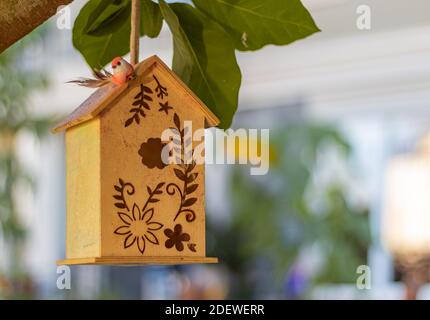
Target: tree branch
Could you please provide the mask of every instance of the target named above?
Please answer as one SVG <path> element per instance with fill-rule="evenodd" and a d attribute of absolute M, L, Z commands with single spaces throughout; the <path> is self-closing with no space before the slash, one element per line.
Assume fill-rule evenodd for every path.
<path fill-rule="evenodd" d="M 26 0 L 0 0 L 0 53 L 2 52 L 14 43 L 29 33 L 52 16 L 56 14 L 58 6 L 67 5 L 74 0 L 34 0 L 30 1 Z"/>

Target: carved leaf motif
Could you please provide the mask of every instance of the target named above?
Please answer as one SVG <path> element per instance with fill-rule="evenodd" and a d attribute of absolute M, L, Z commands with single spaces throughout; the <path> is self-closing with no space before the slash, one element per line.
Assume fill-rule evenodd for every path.
<path fill-rule="evenodd" d="M 197 200 L 197 198 L 188 198 L 188 195 L 194 192 L 198 188 L 198 184 L 188 185 L 188 184 L 193 182 L 197 177 L 199 173 L 190 173 L 196 166 L 195 160 L 189 164 L 185 164 L 182 158 L 182 154 L 179 158 L 178 154 L 181 154 L 184 145 L 188 146 L 192 145 L 192 141 L 189 138 L 184 141 L 184 133 L 188 128 L 181 129 L 181 121 L 178 115 L 175 112 L 173 119 L 176 128 L 180 133 L 180 139 L 177 138 L 174 140 L 175 144 L 173 148 L 176 152 L 176 160 L 179 168 L 173 168 L 175 174 L 178 179 L 184 182 L 182 190 L 177 184 L 173 183 L 167 185 L 175 188 L 178 190 L 181 196 L 181 200 L 179 208 L 174 218 L 175 222 L 181 213 L 184 213 L 187 222 L 191 222 L 195 220 L 196 216 L 194 210 L 187 208 L 193 205 Z M 187 154 L 191 159 L 192 153 L 192 146 L 191 149 Z M 169 194 L 171 195 L 175 192 L 170 192 L 167 188 Z"/>
<path fill-rule="evenodd" d="M 134 118 L 132 117 L 133 118 L 129 118 L 125 123 L 125 127 L 127 127 L 131 125 L 133 121 Z"/>
<path fill-rule="evenodd" d="M 126 127 L 130 126 L 133 122 L 135 122 L 140 125 L 140 117 L 145 117 L 146 115 L 144 111 L 142 110 L 145 109 L 150 110 L 150 107 L 147 101 L 153 101 L 152 97 L 147 94 L 152 94 L 152 90 L 148 87 L 147 87 L 142 84 L 140 86 L 140 92 L 135 95 L 134 97 L 135 101 L 132 104 L 132 106 L 135 106 L 128 111 L 133 114 L 130 118 L 126 120 L 125 124 L 125 128 Z"/>
<path fill-rule="evenodd" d="M 187 126 L 183 128 L 181 132 L 184 136 L 185 135 L 189 133 L 188 132 L 190 128 L 191 127 Z"/>
<path fill-rule="evenodd" d="M 193 181 L 197 178 L 198 174 L 199 173 L 193 173 L 189 175 L 187 179 L 188 184 L 189 183 Z"/>
<path fill-rule="evenodd" d="M 153 93 L 152 89 L 146 86 L 142 86 L 142 91 L 148 93 L 152 94 Z"/>
<path fill-rule="evenodd" d="M 192 184 L 194 185 L 190 185 L 186 190 L 186 193 L 189 194 L 193 193 L 198 187 L 198 184 Z"/>
<path fill-rule="evenodd" d="M 161 99 L 162 101 L 164 98 L 164 96 L 168 96 L 167 88 L 161 85 L 160 81 L 158 79 L 154 73 L 153 77 L 157 84 L 155 90 L 157 93 L 157 97 Z"/>
<path fill-rule="evenodd" d="M 183 172 L 178 169 L 175 168 L 174 170 L 175 174 L 178 178 L 179 179 L 183 181 L 187 180 L 186 179 L 186 177 Z"/>
<path fill-rule="evenodd" d="M 188 166 L 188 170 L 186 171 L 190 172 L 195 168 L 196 164 L 196 162 L 194 161 Z"/>
<path fill-rule="evenodd" d="M 175 112 L 174 117 L 174 123 L 178 129 L 179 127 L 180 129 L 180 121 L 179 117 Z"/>
<path fill-rule="evenodd" d="M 141 90 L 134 98 L 135 99 L 140 99 L 142 96 L 143 94 Z"/>
<path fill-rule="evenodd" d="M 190 251 L 195 252 L 196 252 L 196 244 L 194 243 L 191 243 L 187 244 L 187 245 L 190 250 Z"/>
<path fill-rule="evenodd" d="M 116 203 L 114 204 L 117 208 L 122 209 L 126 208 L 126 205 L 123 203 Z"/>
<path fill-rule="evenodd" d="M 197 198 L 190 198 L 186 200 L 185 200 L 183 204 L 183 207 L 188 207 L 193 205 L 197 200 Z"/>

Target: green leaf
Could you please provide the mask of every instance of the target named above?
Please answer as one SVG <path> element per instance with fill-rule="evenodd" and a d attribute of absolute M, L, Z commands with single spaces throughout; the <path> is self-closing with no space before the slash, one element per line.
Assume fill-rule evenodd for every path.
<path fill-rule="evenodd" d="M 206 0 L 192 0 L 196 7 L 205 13 L 224 27 L 232 38 L 236 48 L 243 51 L 259 49 L 268 44 L 285 45 L 308 36 L 319 31 L 319 30 L 308 11 L 302 4 L 300 0 L 216 0 L 210 1 Z"/>
<path fill-rule="evenodd" d="M 241 74 L 236 60 L 233 43 L 223 29 L 216 23 L 191 6 L 186 4 L 178 3 L 167 5 L 164 0 L 159 0 L 161 12 L 173 35 L 174 48 L 173 69 L 179 76 L 193 91 L 221 120 L 220 128 L 229 128 L 238 103 L 238 95 L 241 79 Z"/>
<path fill-rule="evenodd" d="M 73 31 L 73 44 L 75 48 L 79 50 L 91 68 L 101 69 L 116 56 L 121 56 L 129 52 L 130 25 L 130 10 L 123 10 L 113 18 L 110 18 L 110 24 L 100 24 L 95 30 L 89 22 L 97 20 L 100 15 L 105 15 L 104 10 L 111 10 L 111 6 L 106 6 L 106 0 L 91 0 L 83 7 L 75 21 Z M 88 26 L 92 28 L 92 32 L 88 34 L 87 30 Z"/>
<path fill-rule="evenodd" d="M 131 0 L 90 0 L 81 10 L 75 22 L 73 30 L 73 44 L 81 53 L 91 68 L 99 69 L 111 61 L 114 57 L 124 55 L 129 52 L 130 30 Z M 141 35 L 145 35 L 149 37 L 157 37 L 160 32 L 162 25 L 162 16 L 158 5 L 150 0 L 141 0 L 141 17 L 142 21 L 140 31 Z"/>
<path fill-rule="evenodd" d="M 128 8 L 128 12 L 130 12 L 130 0 L 119 0 L 115 1 L 109 0 L 101 0 L 93 11 L 92 15 L 96 19 L 89 19 L 85 28 L 85 33 L 92 33 L 98 31 L 104 31 L 107 26 L 111 26 L 118 22 L 118 17 L 124 10 Z"/>
<path fill-rule="evenodd" d="M 129 19 L 131 7 L 130 6 L 131 0 L 118 0 L 114 1 L 110 0 L 102 0 L 94 12 L 94 15 L 98 17 L 94 20 L 91 20 L 85 29 L 87 33 L 97 33 L 99 36 L 107 33 L 111 30 L 112 25 L 116 25 L 123 20 L 117 18 Z M 157 4 L 150 0 L 141 0 L 141 14 L 140 35 L 154 38 L 158 36 L 162 27 L 162 16 L 158 4 Z M 120 17 L 120 14 L 125 11 L 128 13 Z"/>
<path fill-rule="evenodd" d="M 158 36 L 161 30 L 162 26 L 162 22 L 163 20 L 159 6 L 151 0 L 141 0 L 141 19 L 142 21 L 140 31 L 140 35 L 145 35 L 151 38 L 154 38 Z"/>

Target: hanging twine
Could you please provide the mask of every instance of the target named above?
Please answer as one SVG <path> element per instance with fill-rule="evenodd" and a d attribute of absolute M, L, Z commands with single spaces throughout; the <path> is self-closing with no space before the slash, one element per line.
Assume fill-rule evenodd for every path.
<path fill-rule="evenodd" d="M 139 61 L 139 47 L 140 25 L 140 0 L 132 0 L 131 11 L 131 22 L 130 45 L 130 53 L 131 57 L 130 57 L 132 65 L 136 65 Z"/>

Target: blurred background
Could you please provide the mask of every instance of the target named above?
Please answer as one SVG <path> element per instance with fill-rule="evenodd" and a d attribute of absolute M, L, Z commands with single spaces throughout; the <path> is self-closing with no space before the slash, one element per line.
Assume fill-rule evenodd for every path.
<path fill-rule="evenodd" d="M 73 111 L 92 91 L 64 83 L 79 76 L 90 76 L 90 71 L 80 54 L 72 47 L 71 30 L 57 28 L 57 15 L 0 55 L 0 298 L 85 299 L 402 299 L 410 288 L 422 286 L 416 298 L 430 299 L 429 272 L 425 262 L 430 250 L 430 149 L 426 134 L 430 128 L 430 22 L 428 18 L 430 2 L 423 0 L 370 0 L 365 2 L 350 0 L 302 0 L 323 32 L 285 47 L 268 46 L 254 53 L 237 53 L 243 76 L 239 109 L 232 128 L 270 128 L 270 170 L 266 176 L 249 176 L 249 167 L 238 165 L 208 165 L 206 183 L 208 256 L 219 256 L 220 263 L 215 265 L 127 267 L 72 266 L 72 290 L 58 290 L 56 260 L 65 257 L 65 179 L 64 136 L 50 134 L 49 130 L 57 120 Z M 141 59 L 157 53 L 166 63 L 171 61 L 172 48 L 169 30 L 164 27 L 158 40 L 141 39 Z M 358 7 L 363 4 L 371 6 L 371 30 L 359 30 L 356 25 Z M 360 289 L 357 283 L 359 266 L 369 266 L 371 287 Z M 72 23 L 85 1 L 75 0 L 70 7 Z"/>

